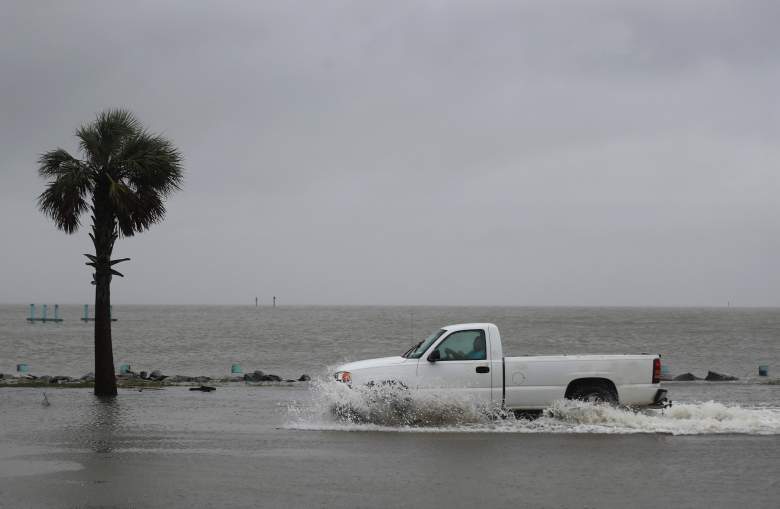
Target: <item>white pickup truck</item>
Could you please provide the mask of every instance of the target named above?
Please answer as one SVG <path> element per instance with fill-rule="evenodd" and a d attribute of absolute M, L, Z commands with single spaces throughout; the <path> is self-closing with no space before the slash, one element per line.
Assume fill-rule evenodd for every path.
<path fill-rule="evenodd" d="M 455 391 L 478 403 L 500 405 L 507 410 L 520 411 L 544 409 L 558 399 L 576 399 L 638 407 L 667 407 L 666 390 L 660 388 L 661 363 L 659 355 L 572 355 L 504 357 L 498 326 L 488 323 L 470 323 L 447 326 L 435 332 L 400 356 L 357 361 L 339 366 L 335 375 L 336 380 L 352 385 L 393 383 L 415 390 Z"/>

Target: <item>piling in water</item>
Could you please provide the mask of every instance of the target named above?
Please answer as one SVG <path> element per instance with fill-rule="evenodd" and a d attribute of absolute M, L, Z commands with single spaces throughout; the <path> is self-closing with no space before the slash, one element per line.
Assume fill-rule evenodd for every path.
<path fill-rule="evenodd" d="M 55 303 L 54 310 L 54 317 L 50 318 L 48 316 L 48 305 L 43 303 L 42 308 L 42 312 L 41 317 L 35 317 L 35 304 L 30 304 L 30 315 L 26 320 L 31 323 L 40 322 L 44 323 L 47 322 L 53 322 L 58 323 L 64 321 L 59 315 L 59 305 Z"/>
<path fill-rule="evenodd" d="M 86 304 L 83 307 L 83 315 L 81 319 L 81 321 L 86 322 L 93 321 L 96 319 L 94 318 L 90 318 L 89 315 L 89 306 L 90 305 Z M 110 306 L 109 311 L 109 320 L 113 322 L 118 320 L 117 319 L 112 317 L 113 307 L 114 306 Z"/>

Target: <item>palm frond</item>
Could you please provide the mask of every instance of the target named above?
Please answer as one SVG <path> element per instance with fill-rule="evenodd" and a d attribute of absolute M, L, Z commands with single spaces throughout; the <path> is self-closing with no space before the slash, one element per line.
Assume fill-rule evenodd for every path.
<path fill-rule="evenodd" d="M 172 192 L 180 189 L 183 179 L 182 168 L 183 158 L 181 154 L 168 139 L 160 135 L 153 135 L 146 132 L 141 132 L 127 140 L 122 151 L 117 158 L 117 162 L 122 168 L 122 174 L 132 186 L 139 190 L 153 190 L 166 196 Z"/>
<path fill-rule="evenodd" d="M 40 176 L 45 178 L 58 177 L 59 175 L 73 171 L 74 167 L 80 165 L 80 162 L 65 150 L 61 148 L 59 148 L 41 154 L 38 160 L 39 167 L 38 171 Z"/>
<path fill-rule="evenodd" d="M 116 218 L 119 229 L 122 235 L 126 237 L 132 236 L 136 233 L 147 230 L 154 224 L 163 220 L 166 213 L 163 197 L 160 193 L 152 192 L 135 192 L 124 196 L 125 200 L 122 210 L 117 210 Z"/>
<path fill-rule="evenodd" d="M 120 151 L 127 138 L 131 137 L 141 129 L 141 125 L 131 112 L 121 109 L 110 109 L 98 114 L 93 122 L 83 125 L 77 130 L 76 135 L 80 141 L 80 148 L 95 166 L 106 166 L 113 155 Z"/>
<path fill-rule="evenodd" d="M 63 154 L 53 155 L 53 152 L 41 156 L 39 172 L 43 175 L 54 176 L 38 199 L 39 209 L 54 220 L 56 226 L 68 233 L 74 233 L 80 225 L 80 216 L 89 206 L 87 199 L 93 188 L 94 184 L 91 172 L 83 163 L 74 159 L 64 159 L 60 165 L 49 164 Z"/>
<path fill-rule="evenodd" d="M 146 131 L 141 131 L 127 139 L 122 148 L 112 162 L 120 169 L 117 174 L 126 185 L 120 192 L 115 193 L 116 198 L 122 200 L 121 204 L 117 203 L 117 220 L 120 232 L 126 237 L 138 232 L 149 229 L 152 224 L 159 222 L 164 218 L 166 211 L 163 200 L 174 191 L 180 189 L 183 180 L 182 171 L 182 155 L 165 136 L 151 134 Z"/>

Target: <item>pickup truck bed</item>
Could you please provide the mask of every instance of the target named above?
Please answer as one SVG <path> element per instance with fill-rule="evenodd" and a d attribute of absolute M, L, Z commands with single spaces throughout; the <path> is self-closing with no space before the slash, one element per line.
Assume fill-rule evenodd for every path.
<path fill-rule="evenodd" d="M 595 385 L 603 385 L 610 390 L 617 390 L 616 400 L 622 404 L 632 406 L 648 406 L 656 403 L 655 399 L 659 390 L 658 384 L 651 384 L 653 359 L 659 357 L 650 355 L 573 355 L 571 356 L 529 356 L 504 358 L 504 405 L 511 409 L 532 409 L 546 406 L 552 401 L 573 397 L 571 382 L 575 380 L 590 380 Z"/>

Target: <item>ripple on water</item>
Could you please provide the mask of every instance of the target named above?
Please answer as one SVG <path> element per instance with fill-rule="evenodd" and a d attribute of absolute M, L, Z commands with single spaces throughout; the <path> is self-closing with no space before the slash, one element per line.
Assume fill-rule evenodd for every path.
<path fill-rule="evenodd" d="M 21 456 L 21 457 L 0 458 L 0 477 L 14 477 L 23 476 L 40 475 L 66 471 L 74 471 L 83 469 L 83 465 L 77 462 L 71 461 L 47 459 L 41 459 Z"/>

